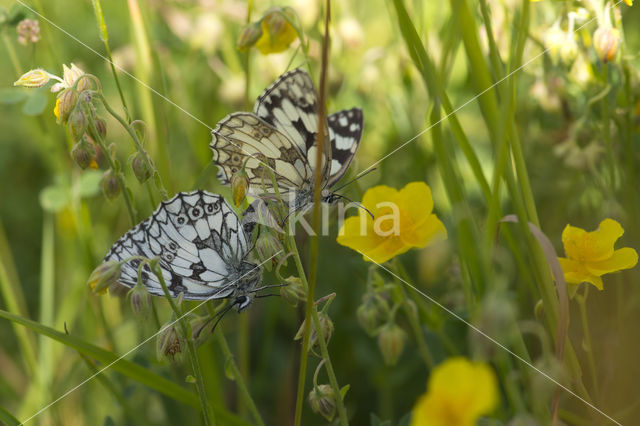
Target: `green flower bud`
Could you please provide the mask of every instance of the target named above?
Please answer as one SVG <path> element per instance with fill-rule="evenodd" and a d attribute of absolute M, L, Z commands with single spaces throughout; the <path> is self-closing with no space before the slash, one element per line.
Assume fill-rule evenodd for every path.
<path fill-rule="evenodd" d="M 146 318 L 151 310 L 151 295 L 145 286 L 138 282 L 127 294 L 130 299 L 132 310 L 136 316 L 139 316 L 143 318 Z"/>
<path fill-rule="evenodd" d="M 406 333 L 399 326 L 394 323 L 388 323 L 380 329 L 378 337 L 378 345 L 385 362 L 387 365 L 392 366 L 396 364 L 403 351 L 406 338 Z"/>
<path fill-rule="evenodd" d="M 108 288 L 119 280 L 121 273 L 121 265 L 115 261 L 108 261 L 103 263 L 96 268 L 94 270 L 88 278 L 87 283 L 95 293 L 104 294 Z"/>
<path fill-rule="evenodd" d="M 95 152 L 92 146 L 86 140 L 82 140 L 75 144 L 71 151 L 71 155 L 74 161 L 80 168 L 85 169 L 90 166 L 91 162 L 95 155 Z"/>
<path fill-rule="evenodd" d="M 70 112 L 75 108 L 78 98 L 77 93 L 72 89 L 66 89 L 58 96 L 57 109 L 57 113 L 58 123 L 66 123 L 68 119 Z"/>
<path fill-rule="evenodd" d="M 140 183 L 144 183 L 150 178 L 152 174 L 152 169 L 148 166 L 150 161 L 146 153 L 142 152 L 137 152 L 133 157 L 131 164 L 132 169 L 136 177 Z"/>
<path fill-rule="evenodd" d="M 363 303 L 358 307 L 356 312 L 359 323 L 368 335 L 373 336 L 378 332 L 379 328 L 387 318 L 389 311 L 388 302 L 383 298 L 372 295 L 366 292 L 363 296 Z"/>
<path fill-rule="evenodd" d="M 335 416 L 336 410 L 336 397 L 335 393 L 330 385 L 322 384 L 314 387 L 308 395 L 308 401 L 313 412 L 317 414 L 321 414 L 327 421 L 331 422 Z"/>
<path fill-rule="evenodd" d="M 76 141 L 80 141 L 85 133 L 87 128 L 87 122 L 85 114 L 81 108 L 75 108 L 69 116 L 68 121 L 68 128 L 73 140 Z"/>
<path fill-rule="evenodd" d="M 302 281 L 299 277 L 291 276 L 285 279 L 286 284 L 280 288 L 280 294 L 283 299 L 287 302 L 294 307 L 297 307 L 299 302 L 306 300 L 307 293 L 302 285 Z"/>
<path fill-rule="evenodd" d="M 170 322 L 161 329 L 161 331 L 156 340 L 156 353 L 158 360 L 169 359 L 175 362 L 179 362 L 182 357 L 182 351 L 180 338 L 174 324 Z"/>
<path fill-rule="evenodd" d="M 318 312 L 320 331 L 327 345 L 334 330 L 334 324 L 326 313 L 322 312 Z M 312 351 L 316 354 L 319 347 L 319 334 L 312 320 L 310 334 L 310 343 Z M 294 339 L 295 340 L 299 340 L 303 338 L 306 318 L 301 325 Z"/>
<path fill-rule="evenodd" d="M 239 207 L 245 199 L 249 185 L 248 177 L 243 167 L 237 173 L 233 174 L 230 182 L 233 199 L 235 206 Z"/>
<path fill-rule="evenodd" d="M 239 38 L 236 46 L 238 50 L 242 51 L 246 51 L 253 46 L 256 42 L 262 35 L 262 30 L 260 22 L 256 22 L 246 26 Z"/>
<path fill-rule="evenodd" d="M 102 138 L 103 140 L 106 138 L 107 132 L 106 122 L 103 119 L 96 117 L 94 123 L 96 129 L 98 133 Z"/>
<path fill-rule="evenodd" d="M 110 169 L 105 172 L 102 177 L 100 182 L 100 186 L 102 190 L 105 197 L 110 200 L 116 198 L 119 194 L 121 190 L 120 183 L 118 179 L 117 175 L 114 171 Z"/>

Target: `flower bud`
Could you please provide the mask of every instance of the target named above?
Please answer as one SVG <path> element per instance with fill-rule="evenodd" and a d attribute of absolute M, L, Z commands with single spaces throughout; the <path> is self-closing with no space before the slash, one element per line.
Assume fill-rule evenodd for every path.
<path fill-rule="evenodd" d="M 239 207 L 245 199 L 249 185 L 248 177 L 243 167 L 238 172 L 233 175 L 230 182 L 233 199 L 235 206 Z"/>
<path fill-rule="evenodd" d="M 23 45 L 27 45 L 29 43 L 37 43 L 40 39 L 40 29 L 38 20 L 24 19 L 19 22 L 16 28 L 18 42 Z"/>
<path fill-rule="evenodd" d="M 406 333 L 399 326 L 394 323 L 389 323 L 384 326 L 381 329 L 378 336 L 378 345 L 384 360 L 387 365 L 391 366 L 395 365 L 403 351 L 406 338 Z"/>
<path fill-rule="evenodd" d="M 313 412 L 317 414 L 321 414 L 327 421 L 331 422 L 335 416 L 336 408 L 336 396 L 331 386 L 326 384 L 322 384 L 314 387 L 310 392 L 308 396 L 308 401 Z"/>
<path fill-rule="evenodd" d="M 120 183 L 118 179 L 117 175 L 114 171 L 110 169 L 105 172 L 102 177 L 100 182 L 100 186 L 102 190 L 105 197 L 110 200 L 116 198 L 119 194 L 121 190 Z"/>
<path fill-rule="evenodd" d="M 323 336 L 326 344 L 328 344 L 334 329 L 334 324 L 326 313 L 322 312 L 318 312 L 318 316 L 320 329 Z M 318 333 L 315 326 L 313 320 L 311 324 L 310 337 L 310 343 L 312 350 L 316 351 L 319 346 Z M 294 339 L 295 340 L 299 340 L 303 338 L 306 319 L 301 325 Z"/>
<path fill-rule="evenodd" d="M 85 72 L 75 65 L 72 62 L 70 68 L 63 64 L 63 77 L 66 87 L 72 87 L 81 76 L 85 75 Z M 78 82 L 76 89 L 79 92 L 81 92 L 89 88 L 90 88 L 90 82 L 88 78 L 84 78 Z"/>
<path fill-rule="evenodd" d="M 106 122 L 102 119 L 96 117 L 94 121 L 95 128 L 102 139 L 105 139 L 107 134 Z"/>
<path fill-rule="evenodd" d="M 358 307 L 356 312 L 359 323 L 368 335 L 373 336 L 379 331 L 379 328 L 385 320 L 389 312 L 388 302 L 384 299 L 367 293 L 363 297 L 363 303 Z"/>
<path fill-rule="evenodd" d="M 49 82 L 51 78 L 51 74 L 41 69 L 35 69 L 28 72 L 22 75 L 18 80 L 13 83 L 14 86 L 21 86 L 29 88 L 38 88 L 43 86 Z"/>
<path fill-rule="evenodd" d="M 82 140 L 75 144 L 71 151 L 71 155 L 74 161 L 80 168 L 85 169 L 90 166 L 95 155 L 95 152 L 92 146 L 86 140 Z"/>
<path fill-rule="evenodd" d="M 255 245 L 255 252 L 258 259 L 267 263 L 264 263 L 265 268 L 270 271 L 273 266 L 278 264 L 278 262 L 282 259 L 284 251 L 284 247 L 278 236 L 274 235 L 270 229 L 262 227 L 260 234 L 257 239 Z M 271 262 L 266 261 L 271 258 Z"/>
<path fill-rule="evenodd" d="M 151 295 L 145 286 L 138 282 L 127 294 L 130 299 L 132 310 L 136 316 L 139 316 L 143 318 L 146 318 L 151 310 Z"/>
<path fill-rule="evenodd" d="M 96 268 L 94 270 L 88 278 L 87 283 L 95 293 L 104 294 L 108 288 L 119 280 L 121 272 L 121 265 L 115 261 L 108 261 L 103 263 Z"/>
<path fill-rule="evenodd" d="M 294 307 L 298 306 L 299 301 L 305 301 L 307 293 L 302 285 L 302 281 L 299 277 L 291 276 L 285 279 L 286 284 L 280 288 L 280 293 L 284 300 Z"/>
<path fill-rule="evenodd" d="M 246 26 L 239 38 L 236 45 L 237 49 L 244 52 L 250 49 L 262 35 L 262 29 L 260 23 L 256 22 Z"/>
<path fill-rule="evenodd" d="M 180 338 L 174 324 L 170 323 L 164 326 L 163 326 L 156 340 L 156 353 L 158 360 L 168 358 L 174 361 L 180 361 L 182 354 Z"/>
<path fill-rule="evenodd" d="M 295 28 L 288 22 L 296 19 L 295 11 L 288 7 L 282 8 L 274 8 L 266 12 L 261 22 L 262 33 L 260 37 L 254 44 L 257 49 L 264 55 L 272 53 L 278 53 L 286 50 L 291 43 L 298 37 Z"/>
<path fill-rule="evenodd" d="M 57 111 L 56 117 L 58 118 L 58 123 L 66 123 L 70 113 L 76 105 L 78 97 L 75 91 L 71 89 L 65 89 L 57 98 L 56 110 L 53 112 Z"/>
<path fill-rule="evenodd" d="M 141 184 L 145 182 L 152 176 L 152 171 L 149 165 L 150 160 L 145 152 L 137 152 L 133 157 L 131 164 L 132 169 L 136 177 Z"/>
<path fill-rule="evenodd" d="M 80 141 L 86 131 L 87 127 L 87 121 L 84 112 L 81 108 L 75 108 L 69 116 L 68 123 L 68 128 L 71 135 L 74 141 Z"/>
<path fill-rule="evenodd" d="M 614 60 L 618 52 L 621 38 L 620 32 L 617 28 L 609 27 L 600 27 L 594 32 L 593 41 L 594 48 L 598 57 L 602 62 L 606 63 Z"/>

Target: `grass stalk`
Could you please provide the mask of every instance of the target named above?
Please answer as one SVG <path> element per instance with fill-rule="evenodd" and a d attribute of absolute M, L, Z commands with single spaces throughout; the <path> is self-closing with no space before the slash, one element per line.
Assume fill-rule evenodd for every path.
<path fill-rule="evenodd" d="M 186 343 L 187 355 L 191 365 L 192 371 L 195 381 L 197 392 L 200 400 L 202 413 L 205 426 L 216 425 L 215 414 L 212 406 L 207 398 L 204 380 L 200 367 L 196 349 L 191 334 L 191 327 L 181 310 L 175 303 L 169 292 L 161 270 L 157 264 L 152 266 L 152 270 L 158 279 L 163 289 L 165 296 L 168 301 L 175 316 L 181 332 L 181 338 L 182 342 Z"/>

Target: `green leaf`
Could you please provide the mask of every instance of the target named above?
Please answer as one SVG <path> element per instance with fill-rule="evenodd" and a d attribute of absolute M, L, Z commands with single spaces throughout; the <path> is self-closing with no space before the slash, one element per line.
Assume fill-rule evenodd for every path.
<path fill-rule="evenodd" d="M 376 414 L 372 413 L 370 413 L 370 425 L 373 426 L 391 426 L 391 422 L 390 420 L 384 421 L 378 418 Z"/>
<path fill-rule="evenodd" d="M 70 194 L 67 186 L 57 185 L 45 187 L 40 193 L 39 200 L 42 208 L 46 211 L 56 213 L 64 209 L 70 202 Z"/>
<path fill-rule="evenodd" d="M 100 183 L 102 172 L 95 170 L 87 170 L 82 173 L 78 180 L 75 182 L 74 189 L 75 191 L 80 197 L 85 198 L 91 197 L 99 193 L 100 189 Z"/>
<path fill-rule="evenodd" d="M 18 426 L 23 424 L 19 421 L 7 411 L 4 408 L 0 407 L 0 423 L 4 424 L 8 426 Z"/>
<path fill-rule="evenodd" d="M 36 92 L 31 95 L 23 105 L 22 112 L 27 115 L 36 116 L 42 114 L 47 104 L 48 100 L 48 96 L 40 92 Z"/>
<path fill-rule="evenodd" d="M 18 88 L 0 88 L 0 104 L 14 104 L 24 100 L 27 96 L 26 90 L 22 90 Z"/>
<path fill-rule="evenodd" d="M 36 332 L 49 337 L 62 343 L 99 362 L 110 369 L 118 372 L 175 400 L 199 409 L 200 405 L 197 395 L 158 375 L 133 362 L 120 358 L 117 354 L 98 347 L 75 336 L 65 334 L 54 329 L 28 319 L 0 310 L 0 317 L 23 325 Z"/>
<path fill-rule="evenodd" d="M 340 389 L 340 394 L 342 399 L 344 400 L 345 397 L 350 388 L 350 384 L 348 384 L 344 386 Z"/>
<path fill-rule="evenodd" d="M 411 422 L 412 413 L 410 412 L 406 414 L 399 420 L 398 425 L 399 426 L 409 426 Z"/>

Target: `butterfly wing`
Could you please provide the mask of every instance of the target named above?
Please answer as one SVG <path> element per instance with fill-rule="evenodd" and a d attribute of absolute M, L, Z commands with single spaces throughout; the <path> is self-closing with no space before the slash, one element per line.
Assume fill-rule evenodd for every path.
<path fill-rule="evenodd" d="M 357 108 L 353 108 L 348 110 L 343 110 L 335 113 L 328 116 L 328 122 L 332 153 L 331 164 L 327 186 L 332 186 L 345 174 L 357 150 L 362 135 L 363 127 L 363 114 L 361 109 Z"/>
<path fill-rule="evenodd" d="M 306 158 L 312 170 L 316 166 L 316 134 L 318 130 L 318 106 L 317 93 L 309 74 L 301 69 L 295 69 L 282 75 L 260 95 L 255 104 L 254 111 L 257 116 L 274 127 L 288 137 L 298 148 Z M 323 176 L 327 176 L 328 166 L 331 162 L 331 146 L 329 142 L 329 131 L 325 130 L 326 137 L 324 147 L 322 167 Z"/>
<path fill-rule="evenodd" d="M 125 261 L 119 282 L 129 287 L 136 286 L 140 259 L 128 259 L 134 256 L 160 259 L 159 264 L 166 284 L 172 296 L 183 293 L 185 299 L 197 300 L 228 297 L 235 290 L 234 281 L 237 277 L 236 271 L 248 253 L 248 239 L 235 213 L 221 196 L 203 191 L 197 191 L 189 193 L 179 193 L 171 199 L 162 203 L 152 216 L 132 229 L 116 242 L 104 260 Z M 145 264 L 141 273 L 142 282 L 152 294 L 163 295 L 164 293 L 158 279 Z"/>
<path fill-rule="evenodd" d="M 246 161 L 245 170 L 248 176 L 250 194 L 257 195 L 276 192 L 272 184 L 270 173 L 273 172 L 281 194 L 292 192 L 303 187 L 311 180 L 312 172 L 308 164 L 307 160 L 287 136 L 254 114 L 250 113 L 233 113 L 221 120 L 212 133 L 213 137 L 210 146 L 213 151 L 213 160 L 220 168 L 220 176 L 222 184 L 228 184 L 233 174 L 237 172 Z"/>

